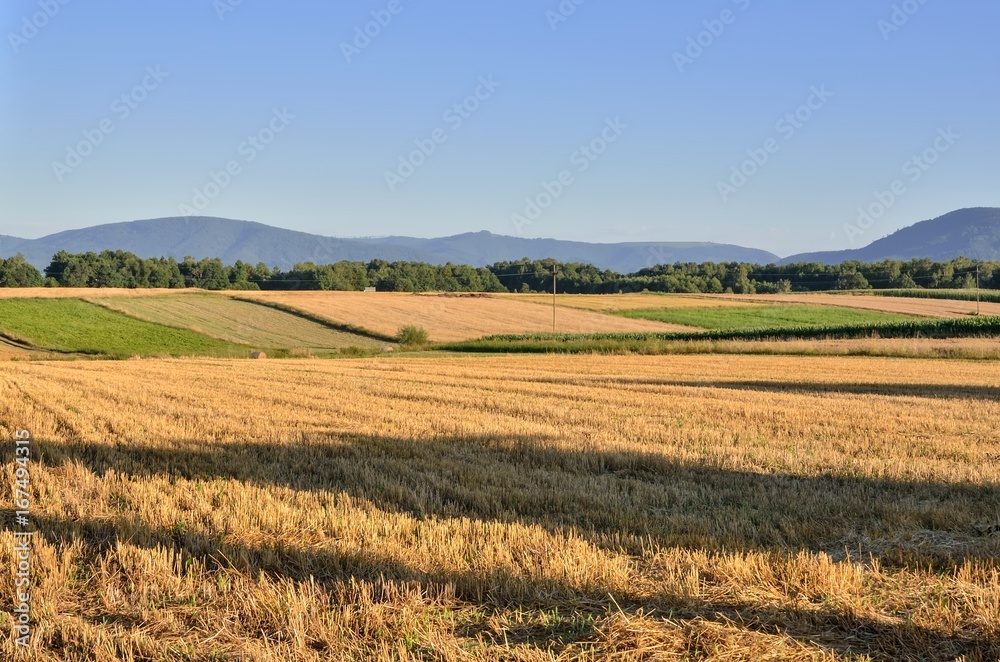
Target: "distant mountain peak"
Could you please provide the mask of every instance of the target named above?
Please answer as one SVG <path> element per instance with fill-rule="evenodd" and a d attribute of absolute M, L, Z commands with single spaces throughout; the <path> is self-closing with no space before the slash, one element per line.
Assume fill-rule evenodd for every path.
<path fill-rule="evenodd" d="M 500 235 L 484 230 L 437 238 L 390 237 L 342 239 L 289 230 L 254 222 L 215 217 L 167 217 L 114 223 L 67 231 L 32 240 L 0 236 L 0 256 L 7 257 L 21 251 L 39 269 L 48 265 L 52 255 L 61 250 L 72 252 L 126 250 L 143 257 L 218 257 L 230 265 L 238 260 L 254 264 L 261 262 L 287 269 L 299 262 L 326 263 L 340 261 L 400 260 L 485 266 L 500 261 L 552 258 L 560 261 L 586 263 L 628 274 L 656 264 L 679 262 L 744 262 L 764 264 L 779 261 L 777 255 L 761 250 L 711 242 L 630 242 L 605 244 Z M 965 208 L 903 229 L 860 249 L 795 255 L 780 261 L 840 263 L 847 260 L 874 262 L 889 259 L 930 258 L 943 261 L 959 256 L 1000 261 L 1000 208 Z"/>
<path fill-rule="evenodd" d="M 28 240 L 20 238 L 4 235 L 0 235 L 0 258 L 10 256 L 16 254 L 16 249 L 21 245 Z"/>
<path fill-rule="evenodd" d="M 108 250 L 126 250 L 143 257 L 218 257 L 230 265 L 238 260 L 255 264 L 259 262 L 287 269 L 299 262 L 329 263 L 342 260 L 367 261 L 374 259 L 418 261 L 435 264 L 456 263 L 483 266 L 500 261 L 552 258 L 565 262 L 582 262 L 621 272 L 633 272 L 656 263 L 668 261 L 700 262 L 711 261 L 773 261 L 777 257 L 764 251 L 720 244 L 667 244 L 662 242 L 602 244 L 498 235 L 486 230 L 430 239 L 399 237 L 340 239 L 279 228 L 254 222 L 215 217 L 167 217 L 114 223 L 61 232 L 34 240 L 12 240 L 9 246 L 0 239 L 0 254 L 23 251 L 29 261 L 40 269 L 48 265 L 52 255 L 61 250 L 80 252 Z"/>
<path fill-rule="evenodd" d="M 815 262 L 835 264 L 850 260 L 877 262 L 889 259 L 908 259 L 929 258 L 940 262 L 962 256 L 971 259 L 1000 260 L 1000 208 L 974 207 L 950 212 L 934 219 L 923 221 L 899 230 L 862 248 L 845 250 L 794 255 L 782 260 L 783 264 L 799 262 Z"/>

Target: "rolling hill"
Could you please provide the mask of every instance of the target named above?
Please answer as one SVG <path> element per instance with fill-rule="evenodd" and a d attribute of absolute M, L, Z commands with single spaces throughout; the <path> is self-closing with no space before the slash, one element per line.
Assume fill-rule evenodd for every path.
<path fill-rule="evenodd" d="M 943 261 L 962 256 L 972 259 L 1000 260 L 1000 208 L 970 208 L 953 212 L 932 220 L 924 221 L 900 230 L 863 248 L 851 250 L 798 254 L 784 259 L 781 263 L 816 262 L 827 264 L 838 264 L 850 260 L 876 262 L 888 259 L 903 259 L 926 258 Z"/>
<path fill-rule="evenodd" d="M 27 240 L 4 235 L 0 235 L 0 258 L 16 254 L 18 247 L 24 244 Z"/>
<path fill-rule="evenodd" d="M 930 258 L 943 261 L 962 256 L 977 259 L 1000 260 L 1000 208 L 974 208 L 961 210 L 908 227 L 860 249 L 799 254 L 781 260 L 777 255 L 761 250 L 717 243 L 661 242 L 600 244 L 550 239 L 503 236 L 484 231 L 437 238 L 398 237 L 343 239 L 289 230 L 252 222 L 210 217 L 176 217 L 108 224 L 66 231 L 31 240 L 0 235 L 0 257 L 8 257 L 20 252 L 40 270 L 49 264 L 52 255 L 61 250 L 73 252 L 127 250 L 143 257 L 219 257 L 229 265 L 239 260 L 254 264 L 261 262 L 286 269 L 299 262 L 331 263 L 342 260 L 367 261 L 374 259 L 419 261 L 435 264 L 451 263 L 484 266 L 505 260 L 553 258 L 565 262 L 584 262 L 623 273 L 631 273 L 655 264 L 682 262 L 745 262 L 758 264 L 808 262 L 836 264 L 849 260 L 875 262 L 887 259 Z"/>
<path fill-rule="evenodd" d="M 60 250 L 72 252 L 127 250 L 143 257 L 171 256 L 179 260 L 188 255 L 198 258 L 219 257 L 229 265 L 238 260 L 288 268 L 298 262 L 330 263 L 341 260 L 366 261 L 373 259 L 421 261 L 438 264 L 449 262 L 482 266 L 503 260 L 554 258 L 563 261 L 585 262 L 622 272 L 631 272 L 653 264 L 677 261 L 693 262 L 728 261 L 770 262 L 778 257 L 768 252 L 736 246 L 707 243 L 639 243 L 603 244 L 510 237 L 481 232 L 431 239 L 396 237 L 369 239 L 341 239 L 283 229 L 252 222 L 206 217 L 178 217 L 117 223 L 67 231 L 32 240 L 0 237 L 0 257 L 22 252 L 30 263 L 41 269 L 48 265 L 52 255 Z"/>
<path fill-rule="evenodd" d="M 257 223 L 206 217 L 178 217 L 109 224 L 62 232 L 31 240 L 15 240 L 13 251 L 23 253 L 28 261 L 40 269 L 48 265 L 52 255 L 60 250 L 75 252 L 110 250 L 127 250 L 143 257 L 173 257 L 179 260 L 188 255 L 198 258 L 219 257 L 229 265 L 238 260 L 254 264 L 261 262 L 286 268 L 299 261 L 329 262 L 341 260 L 366 260 L 374 257 L 370 246 L 360 241 L 332 238 L 273 227 Z M 413 250 L 388 246 L 384 250 L 386 260 L 419 260 L 421 256 Z M 9 250 L 1 243 L 0 250 Z"/>
<path fill-rule="evenodd" d="M 648 266 L 673 262 L 772 261 L 777 257 L 766 251 L 725 244 L 685 242 L 644 242 L 600 244 L 540 238 L 526 238 L 498 235 L 483 231 L 433 239 L 416 239 L 404 237 L 393 237 L 369 240 L 379 245 L 411 247 L 425 252 L 434 257 L 426 261 L 440 263 L 449 262 L 483 266 L 502 261 L 528 257 L 533 259 L 552 258 L 565 262 L 583 262 L 625 273 L 633 272 Z"/>

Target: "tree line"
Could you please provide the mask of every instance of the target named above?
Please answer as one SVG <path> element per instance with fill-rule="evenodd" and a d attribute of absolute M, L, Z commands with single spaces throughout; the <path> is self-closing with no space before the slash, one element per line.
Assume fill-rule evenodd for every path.
<path fill-rule="evenodd" d="M 437 266 L 423 263 L 374 260 L 367 263 L 342 261 L 334 264 L 318 265 L 311 262 L 300 263 L 286 271 L 260 263 L 253 265 L 240 261 L 228 266 L 219 258 L 196 259 L 188 256 L 179 262 L 173 258 L 141 258 L 127 251 L 72 253 L 62 251 L 53 256 L 43 275 L 19 256 L 0 262 L 0 286 L 17 287 L 47 286 L 54 287 L 107 288 L 197 288 L 212 290 L 363 290 L 372 286 L 381 291 L 437 291 L 502 292 L 507 291 L 489 269 L 450 264 Z"/>
<path fill-rule="evenodd" d="M 450 264 L 438 265 L 416 262 L 373 260 L 366 262 L 342 261 L 332 264 L 299 263 L 287 271 L 261 263 L 253 265 L 240 261 L 228 266 L 219 258 L 194 259 L 142 258 L 125 251 L 74 253 L 59 251 L 42 274 L 20 255 L 0 260 L 0 287 L 163 288 L 199 288 L 212 290 L 362 290 L 372 287 L 380 291 L 413 292 L 437 291 L 456 292 L 550 292 L 555 272 L 558 292 L 588 294 L 629 292 L 753 294 L 804 291 L 889 289 L 974 289 L 977 269 L 983 289 L 1000 289 L 1000 262 L 985 262 L 959 258 L 944 262 L 927 259 L 893 260 L 871 263 L 851 261 L 836 265 L 813 263 L 755 265 L 744 263 L 676 263 L 648 267 L 631 274 L 622 274 L 588 264 L 559 262 L 551 259 L 503 261 L 484 268 Z"/>
<path fill-rule="evenodd" d="M 778 264 L 718 263 L 678 263 L 653 266 L 625 275 L 586 264 L 563 264 L 550 260 L 523 260 L 497 263 L 489 267 L 511 292 L 534 292 L 551 291 L 553 268 L 558 272 L 558 291 L 568 293 L 608 293 L 629 292 L 762 294 L 811 291 L 927 288 L 932 289 L 964 289 L 976 287 L 977 267 L 982 288 L 1000 289 L 1000 262 L 985 262 L 959 258 L 945 262 L 937 262 L 929 259 L 891 260 L 874 263 L 850 261 L 837 265 L 814 263 Z"/>

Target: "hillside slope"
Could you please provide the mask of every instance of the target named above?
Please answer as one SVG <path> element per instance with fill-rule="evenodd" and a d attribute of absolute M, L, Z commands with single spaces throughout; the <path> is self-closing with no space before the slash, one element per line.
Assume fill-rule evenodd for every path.
<path fill-rule="evenodd" d="M 641 242 L 602 244 L 541 238 L 527 238 L 498 235 L 483 231 L 433 239 L 419 239 L 403 237 L 392 237 L 369 240 L 381 246 L 406 246 L 423 251 L 432 258 L 427 261 L 460 263 L 480 266 L 527 257 L 534 259 L 551 258 L 564 262 L 588 263 L 623 273 L 629 273 L 658 264 L 678 262 L 713 262 L 736 261 L 763 263 L 775 261 L 778 257 L 766 251 L 733 245 L 704 242 Z"/>
<path fill-rule="evenodd" d="M 61 250 L 72 252 L 126 250 L 143 257 L 168 256 L 180 260 L 189 254 L 195 258 L 218 257 L 230 265 L 238 260 L 253 264 L 260 262 L 286 269 L 299 262 L 331 263 L 342 260 L 367 261 L 374 259 L 419 261 L 440 264 L 449 262 L 482 266 L 503 260 L 554 258 L 563 261 L 585 262 L 623 272 L 632 272 L 653 264 L 677 261 L 691 262 L 726 261 L 771 262 L 778 257 L 768 252 L 734 246 L 705 243 L 640 243 L 604 244 L 510 237 L 481 232 L 431 239 L 400 237 L 369 239 L 341 239 L 288 230 L 251 222 L 209 217 L 177 217 L 117 223 L 61 232 L 34 240 L 12 239 L 9 245 L 0 241 L 0 257 L 23 252 L 28 260 L 41 270 L 48 265 L 52 255 Z"/>
<path fill-rule="evenodd" d="M 498 235 L 486 231 L 436 238 L 397 237 L 341 239 L 279 228 L 258 223 L 210 217 L 176 217 L 117 223 L 66 231 L 32 240 L 0 236 L 0 258 L 22 252 L 39 270 L 47 266 L 53 254 L 63 249 L 72 252 L 126 250 L 143 257 L 218 257 L 230 265 L 238 260 L 253 264 L 261 262 L 286 269 L 299 262 L 329 263 L 339 261 L 400 260 L 485 266 L 501 261 L 552 258 L 564 262 L 582 262 L 627 274 L 658 264 L 681 262 L 746 262 L 755 264 L 809 262 L 836 264 L 849 260 L 875 262 L 887 259 L 928 258 L 945 261 L 961 256 L 978 259 L 1000 260 L 1000 208 L 969 208 L 910 226 L 863 248 L 840 251 L 803 253 L 783 259 L 766 251 L 726 244 L 685 242 L 641 242 L 604 244 Z"/>
<path fill-rule="evenodd" d="M 20 238 L 4 235 L 0 235 L 0 258 L 7 257 L 16 254 L 18 247 L 28 241 Z"/>
<path fill-rule="evenodd" d="M 219 257 L 229 265 L 238 260 L 254 264 L 262 262 L 287 268 L 297 262 L 312 261 L 323 263 L 341 260 L 370 260 L 371 249 L 364 242 L 332 238 L 268 226 L 258 223 L 207 217 L 179 217 L 116 223 L 66 231 L 17 244 L 16 250 L 24 253 L 29 262 L 41 269 L 48 265 L 52 255 L 60 250 L 75 252 L 110 250 L 126 250 L 143 257 L 173 257 L 180 260 L 189 255 L 196 258 Z M 393 260 L 420 259 L 418 252 L 404 248 L 385 247 L 385 259 Z"/>
<path fill-rule="evenodd" d="M 800 254 L 783 259 L 782 264 L 801 262 L 817 262 L 827 264 L 838 264 L 848 260 L 876 262 L 888 259 L 902 259 L 927 258 L 944 261 L 960 257 L 985 260 L 1000 260 L 1000 208 L 970 208 L 953 212 L 900 230 L 863 248 L 851 250 Z"/>

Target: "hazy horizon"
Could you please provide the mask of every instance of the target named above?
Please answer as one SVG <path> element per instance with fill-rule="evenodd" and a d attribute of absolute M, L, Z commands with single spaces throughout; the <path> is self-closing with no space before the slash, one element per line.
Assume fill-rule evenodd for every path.
<path fill-rule="evenodd" d="M 424 239 L 432 239 L 465 234 L 475 234 L 485 232 L 500 236 L 530 239 L 566 241 L 582 241 L 586 243 L 605 244 L 610 245 L 628 243 L 652 243 L 658 240 L 652 240 L 645 242 L 636 242 L 628 240 L 599 242 L 587 242 L 583 240 L 567 239 L 560 237 L 543 236 L 533 237 L 520 237 L 512 233 L 505 234 L 488 230 L 468 230 L 448 235 L 427 236 L 411 235 L 378 235 L 374 234 L 366 235 L 323 235 L 339 239 L 358 240 L 371 240 L 386 239 L 394 237 L 402 237 Z M 33 240 L 43 238 L 50 235 L 95 227 L 95 225 L 88 225 L 77 228 L 68 228 L 44 235 L 30 236 L 9 235 L 18 239 Z M 706 240 L 702 241 L 695 240 L 685 241 L 662 240 L 662 243 L 693 244 L 714 244 L 727 245 L 731 242 Z M 801 251 L 797 253 L 782 254 L 769 251 L 766 247 L 739 244 L 742 248 L 757 249 L 770 252 L 783 259 L 801 253 L 820 252 L 809 250 Z M 160 218 L 134 219 L 127 221 L 115 221 L 100 225 L 109 225 L 136 222 L 161 220 L 165 218 L 184 218 L 182 217 L 158 217 Z M 205 218 L 227 221 L 261 223 L 250 219 L 240 219 L 209 216 Z M 263 223 L 265 225 L 291 231 L 305 231 L 290 227 L 286 227 Z M 873 236 L 865 245 L 886 237 L 892 232 L 885 235 Z M 935 219 L 922 219 L 914 223 L 930 220 Z"/>
<path fill-rule="evenodd" d="M 994 156 L 1000 141 L 993 124 L 1000 100 L 994 81 L 1000 46 L 991 37 L 1000 7 L 929 2 L 849 2 L 821 6 L 736 0 L 693 6 L 539 0 L 485 6 L 448 2 L 431 5 L 392 0 L 331 6 L 191 0 L 156 7 L 115 1 L 94 5 L 66 0 L 16 0 L 0 9 L 7 44 L 0 71 L 7 93 L 0 104 L 3 190 L 0 233 L 29 239 L 93 225 L 184 215 L 233 218 L 334 237 L 437 237 L 473 232 L 603 243 L 653 241 L 737 244 L 781 255 L 861 247 L 908 225 L 966 207 L 997 206 Z M 858 226 L 859 209 L 884 209 L 866 228 Z"/>

